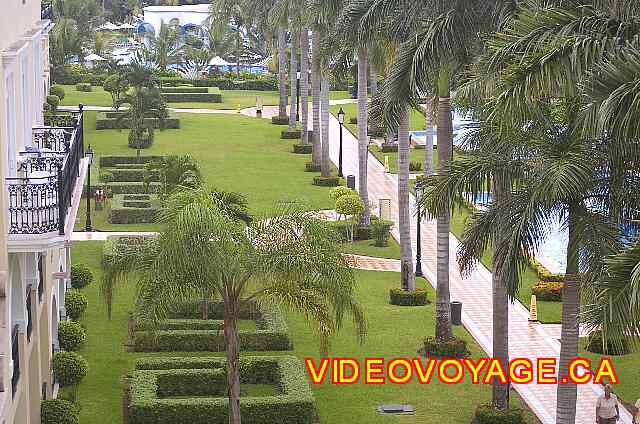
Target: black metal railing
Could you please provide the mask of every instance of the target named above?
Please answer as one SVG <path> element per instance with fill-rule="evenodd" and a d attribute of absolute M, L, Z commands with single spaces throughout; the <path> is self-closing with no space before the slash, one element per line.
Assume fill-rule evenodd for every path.
<path fill-rule="evenodd" d="M 53 8 L 51 4 L 42 3 L 41 8 L 41 18 L 42 20 L 47 19 L 51 19 L 53 14 Z"/>
<path fill-rule="evenodd" d="M 32 295 L 31 294 L 32 290 L 31 289 L 32 285 L 28 285 L 26 293 L 26 303 L 27 321 L 26 332 L 27 338 L 27 342 L 30 343 L 33 327 L 33 322 L 31 300 Z"/>
<path fill-rule="evenodd" d="M 16 392 L 20 377 L 20 364 L 19 355 L 18 332 L 19 326 L 15 325 L 12 331 L 11 340 L 12 345 L 12 349 L 13 371 L 11 381 L 12 392 L 12 396 L 14 396 Z"/>
<path fill-rule="evenodd" d="M 38 296 L 38 302 L 42 302 L 44 291 L 44 275 L 43 266 L 44 258 L 42 254 L 43 253 L 38 253 L 38 284 L 37 288 Z"/>
<path fill-rule="evenodd" d="M 78 110 L 45 118 L 45 124 L 56 126 L 34 128 L 34 141 L 36 145 L 31 151 L 22 154 L 20 170 L 23 175 L 19 178 L 8 178 L 6 182 L 9 202 L 9 234 L 42 234 L 57 231 L 60 235 L 64 235 L 66 218 L 71 204 L 72 196 L 79 174 L 79 166 L 84 154 L 83 121 L 82 104 Z"/>

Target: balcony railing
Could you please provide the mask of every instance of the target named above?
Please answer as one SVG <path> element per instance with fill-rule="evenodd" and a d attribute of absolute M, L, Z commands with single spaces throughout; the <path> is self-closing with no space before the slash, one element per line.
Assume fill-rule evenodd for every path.
<path fill-rule="evenodd" d="M 53 8 L 51 4 L 42 3 L 41 8 L 41 19 L 43 20 L 47 19 L 51 19 L 53 14 Z"/>
<path fill-rule="evenodd" d="M 82 106 L 78 112 L 71 112 L 45 118 L 46 127 L 37 127 L 33 129 L 33 138 L 35 146 L 20 155 L 20 178 L 10 178 L 6 180 L 9 200 L 9 234 L 43 234 L 56 231 L 64 236 L 66 218 L 71 204 L 72 196 L 79 173 L 79 165 L 84 153 Z"/>
<path fill-rule="evenodd" d="M 11 339 L 13 367 L 13 371 L 11 379 L 12 395 L 15 396 L 20 377 L 20 366 L 19 353 L 18 334 L 19 326 L 15 325 L 12 331 Z"/>

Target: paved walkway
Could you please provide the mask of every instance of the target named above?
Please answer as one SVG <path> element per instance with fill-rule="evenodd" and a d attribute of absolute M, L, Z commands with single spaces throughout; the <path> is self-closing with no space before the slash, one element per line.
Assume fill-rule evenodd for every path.
<path fill-rule="evenodd" d="M 450 234 L 450 290 L 452 299 L 463 302 L 463 324 L 489 356 L 492 352 L 492 298 L 491 273 L 480 263 L 477 270 L 466 278 L 462 277 L 455 260 L 459 242 L 456 237 Z M 533 359 L 543 357 L 559 358 L 560 344 L 558 340 L 557 327 L 552 327 L 548 333 L 543 324 L 528 322 L 528 311 L 517 299 L 509 308 L 510 358 L 523 357 Z M 398 188 L 397 176 L 385 172 L 382 164 L 370 152 L 368 163 L 368 186 L 370 199 L 378 205 L 380 199 L 391 199 L 391 219 L 398 224 Z M 555 424 L 556 394 L 556 385 L 514 385 L 516 390 L 544 424 Z M 436 220 L 423 221 L 421 234 L 422 248 L 422 267 L 425 275 L 435 288 L 436 282 Z M 596 399 L 603 391 L 600 386 L 591 384 L 579 386 L 576 423 L 580 424 L 593 422 Z M 355 175 L 358 179 L 358 158 L 357 139 L 346 129 L 343 134 L 343 169 L 345 175 Z M 330 158 L 337 165 L 339 152 L 339 125 L 337 119 L 331 115 L 330 124 Z M 631 415 L 623 408 L 620 422 L 631 423 Z M 414 218 L 411 223 L 413 237 L 412 244 L 415 253 L 416 223 Z M 398 225 L 393 230 L 394 239 L 399 240 Z M 411 195 L 411 207 L 415 209 L 415 197 Z M 271 118 L 266 110 L 263 118 Z"/>

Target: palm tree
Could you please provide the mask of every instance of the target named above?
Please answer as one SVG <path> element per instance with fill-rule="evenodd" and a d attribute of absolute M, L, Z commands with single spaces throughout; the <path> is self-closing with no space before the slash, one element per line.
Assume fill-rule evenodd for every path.
<path fill-rule="evenodd" d="M 316 69 L 314 68 L 311 73 L 312 81 L 311 80 L 312 88 L 312 109 L 313 131 L 312 163 L 321 163 L 322 157 L 321 124 L 320 126 L 320 108 L 321 86 L 321 81 Z"/>
<path fill-rule="evenodd" d="M 211 14 L 210 19 L 221 24 L 228 25 L 231 21 L 234 27 L 235 41 L 236 77 L 240 80 L 241 70 L 241 60 L 244 49 L 244 42 L 242 34 L 242 28 L 247 28 L 251 27 L 249 20 L 250 15 L 248 11 L 252 4 L 247 4 L 242 0 L 215 0 L 211 2 L 210 9 Z"/>
<path fill-rule="evenodd" d="M 291 32 L 290 55 L 290 92 L 291 104 L 289 116 L 289 131 L 295 131 L 297 124 L 296 118 L 297 110 L 297 104 L 295 100 L 297 97 L 297 90 L 298 54 L 298 49 L 297 47 L 300 40 L 297 26 L 295 22 L 293 22 Z"/>
<path fill-rule="evenodd" d="M 327 178 L 331 176 L 330 161 L 330 156 L 329 119 L 330 112 L 329 107 L 329 93 L 330 81 L 327 72 L 325 70 L 321 80 L 320 109 L 321 133 L 321 150 L 322 154 L 321 167 L 321 176 Z"/>
<path fill-rule="evenodd" d="M 369 139 L 368 134 L 368 80 L 367 76 L 368 64 L 368 57 L 365 47 L 358 47 L 357 51 L 358 71 L 358 110 L 357 114 L 358 124 L 358 142 L 359 184 L 358 191 L 365 204 L 365 208 L 360 217 L 360 224 L 366 226 L 370 226 L 370 205 L 368 193 L 368 179 L 367 175 L 368 167 Z"/>
<path fill-rule="evenodd" d="M 279 97 L 279 116 L 283 117 L 287 115 L 287 107 L 288 101 L 286 89 L 286 28 L 281 24 L 278 28 L 278 53 Z"/>
<path fill-rule="evenodd" d="M 135 249 L 125 249 L 118 252 L 118 256 L 105 265 L 102 286 L 108 300 L 112 298 L 114 285 L 121 277 L 132 273 L 137 275 L 139 296 L 136 303 L 141 319 L 155 322 L 166 315 L 177 301 L 192 299 L 205 291 L 217 295 L 224 304 L 224 329 L 227 364 L 226 368 L 229 424 L 241 424 L 239 356 L 240 347 L 238 321 L 240 311 L 254 301 L 279 302 L 303 313 L 314 321 L 324 350 L 328 347 L 331 336 L 340 326 L 346 313 L 356 321 L 357 334 L 361 339 L 364 334 L 364 317 L 360 306 L 354 299 L 354 275 L 334 238 L 335 233 L 324 223 L 315 219 L 311 213 L 285 210 L 247 226 L 224 213 L 218 201 L 207 192 L 180 192 L 172 196 L 160 216 L 161 229 L 157 237 Z"/>
<path fill-rule="evenodd" d="M 203 182 L 203 177 L 200 168 L 191 155 L 168 155 L 160 159 L 151 161 L 146 165 L 145 172 L 145 181 L 152 181 L 153 177 L 157 177 L 161 185 L 159 192 L 163 198 L 167 198 L 173 193 L 187 189 L 196 189 L 201 187 Z"/>
<path fill-rule="evenodd" d="M 428 94 L 425 104 L 425 115 L 426 119 L 425 130 L 425 141 L 426 139 L 425 150 L 424 177 L 427 178 L 434 175 L 434 159 L 433 155 L 434 151 L 433 146 L 433 98 Z"/>
<path fill-rule="evenodd" d="M 411 242 L 411 227 L 409 180 L 410 144 L 409 140 L 410 118 L 409 110 L 407 107 L 400 123 L 398 134 L 398 191 L 399 225 L 401 249 L 401 286 L 403 290 L 410 291 L 414 291 L 415 287 L 413 261 Z"/>
<path fill-rule="evenodd" d="M 300 103 L 301 109 L 300 113 L 302 133 L 301 144 L 305 145 L 309 143 L 308 136 L 309 106 L 309 30 L 308 26 L 302 25 L 300 31 L 300 76 L 301 74 L 300 83 Z"/>
<path fill-rule="evenodd" d="M 145 37 L 149 44 L 149 50 L 153 60 L 160 70 L 165 70 L 169 64 L 175 63 L 179 60 L 180 46 L 181 48 L 180 37 L 180 32 L 176 25 L 169 25 L 162 21 L 157 35 L 150 33 L 144 33 Z"/>

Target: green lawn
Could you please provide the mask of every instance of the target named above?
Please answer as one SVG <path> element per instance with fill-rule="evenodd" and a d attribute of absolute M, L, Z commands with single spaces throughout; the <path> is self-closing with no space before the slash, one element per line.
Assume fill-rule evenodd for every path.
<path fill-rule="evenodd" d="M 631 354 L 610 357 L 619 380 L 619 384 L 614 387 L 614 392 L 622 399 L 629 404 L 634 405 L 636 400 L 640 398 L 640 380 L 637 378 L 640 373 L 640 348 L 631 346 Z M 592 370 L 596 367 L 600 360 L 605 356 L 589 352 L 584 349 L 587 344 L 587 338 L 580 338 L 580 356 L 585 357 L 590 359 L 592 363 Z"/>
<path fill-rule="evenodd" d="M 86 344 L 80 352 L 89 362 L 89 373 L 78 389 L 78 402 L 81 407 L 81 424 L 117 424 L 122 422 L 122 393 L 125 378 L 132 373 L 135 359 L 149 354 L 125 352 L 128 313 L 132 308 L 135 291 L 133 284 L 120 285 L 116 291 L 112 321 L 107 320 L 106 309 L 99 290 L 100 270 L 97 265 L 101 257 L 102 242 L 76 242 L 73 248 L 73 261 L 89 263 L 94 273 L 94 282 L 83 290 L 89 301 L 88 309 L 80 321 L 87 329 Z M 421 386 L 416 383 L 405 385 L 388 384 L 377 386 L 358 384 L 351 386 L 336 386 L 328 384 L 313 386 L 321 423 L 326 424 L 343 424 L 347 416 L 349 424 L 389 423 L 389 418 L 376 415 L 375 406 L 382 403 L 407 403 L 415 405 L 416 415 L 403 417 L 402 423 L 432 423 L 441 422 L 465 424 L 470 423 L 475 406 L 490 399 L 492 389 L 488 386 L 474 386 L 468 381 L 460 385 L 446 385 L 434 380 L 431 384 Z M 342 356 L 362 359 L 366 357 L 383 357 L 388 360 L 395 357 L 414 357 L 423 337 L 434 332 L 435 304 L 413 308 L 394 307 L 388 304 L 388 289 L 399 286 L 399 273 L 358 271 L 357 295 L 365 311 L 368 322 L 368 332 L 364 344 L 356 342 L 354 327 L 348 320 L 333 341 L 330 354 L 336 357 Z M 285 316 L 292 333 L 295 349 L 292 353 L 300 358 L 311 357 L 320 358 L 318 339 L 305 318 L 286 311 Z M 455 334 L 467 340 L 474 357 L 484 356 L 468 333 L 461 327 L 455 327 Z M 421 279 L 418 284 L 429 289 L 429 297 L 433 300 L 435 291 Z M 521 401 L 514 395 L 513 404 L 520 405 Z M 535 424 L 536 420 L 529 415 L 527 422 Z M 162 356 L 175 356 L 177 353 L 166 353 Z M 207 353 L 191 353 L 200 356 Z M 242 352 L 247 355 L 257 353 Z"/>
<path fill-rule="evenodd" d="M 304 208 L 311 210 L 332 209 L 334 204 L 328 194 L 328 188 L 313 186 L 312 181 L 313 173 L 304 172 L 304 163 L 310 160 L 310 155 L 299 155 L 291 153 L 294 140 L 283 140 L 279 138 L 282 127 L 270 124 L 269 120 L 261 120 L 244 116 L 209 114 L 181 114 L 181 129 L 157 131 L 153 147 L 143 151 L 143 155 L 191 154 L 200 164 L 204 177 L 205 187 L 240 192 L 246 196 L 253 211 L 258 214 L 272 211 L 281 200 L 293 200 L 302 199 Z M 86 112 L 85 117 L 85 144 L 91 144 L 95 154 L 92 170 L 92 183 L 98 181 L 98 157 L 106 155 L 135 155 L 135 151 L 127 146 L 128 130 L 95 130 L 95 112 Z M 107 223 L 108 211 L 94 213 L 93 224 L 99 230 L 114 230 L 125 231 L 135 229 L 142 231 L 154 228 L 154 224 L 125 226 L 119 225 L 113 226 Z M 78 227 L 84 227 L 84 218 L 80 218 L 82 222 Z"/>
<path fill-rule="evenodd" d="M 243 108 L 251 107 L 255 106 L 257 97 L 262 97 L 264 106 L 275 105 L 279 104 L 279 95 L 277 91 L 230 90 L 221 90 L 222 94 L 222 103 L 196 103 L 192 102 L 184 103 L 169 103 L 168 106 L 172 108 L 187 109 L 194 108 L 221 109 L 232 110 L 236 109 L 238 104 Z M 81 103 L 85 105 L 96 106 L 112 106 L 112 102 L 111 95 L 104 91 L 102 87 L 96 86 L 92 87 L 92 92 L 78 92 L 74 86 L 65 85 L 64 87 L 66 93 L 65 98 L 62 100 L 61 105 L 70 106 L 76 106 Z M 331 99 L 342 99 L 351 97 L 348 92 L 337 91 L 331 93 Z"/>
<path fill-rule="evenodd" d="M 357 117 L 357 104 L 346 104 L 344 105 L 334 105 L 330 106 L 330 110 L 333 115 L 337 117 L 338 111 L 342 108 L 345 113 L 345 126 L 353 135 L 357 137 L 357 124 L 350 124 L 350 117 Z M 416 110 L 411 110 L 410 127 L 411 131 L 420 131 L 425 129 L 426 121 L 426 117 Z"/>
<path fill-rule="evenodd" d="M 393 259 L 400 259 L 400 249 L 398 244 L 392 236 L 390 236 L 388 246 L 384 247 L 376 247 L 373 240 L 369 240 L 355 241 L 351 244 L 345 243 L 343 246 L 343 252 L 359 255 Z"/>

